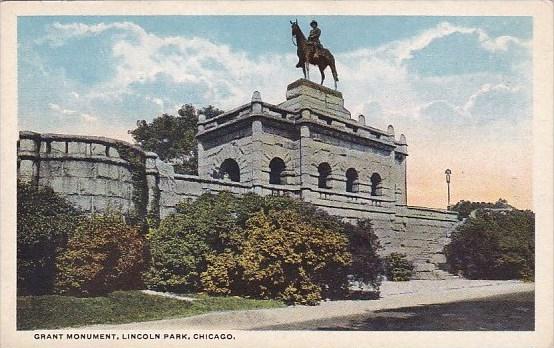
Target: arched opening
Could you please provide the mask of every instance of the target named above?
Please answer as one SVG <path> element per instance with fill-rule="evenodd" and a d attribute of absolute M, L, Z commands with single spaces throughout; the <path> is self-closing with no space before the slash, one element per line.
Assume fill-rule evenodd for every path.
<path fill-rule="evenodd" d="M 371 195 L 374 196 L 378 196 L 382 195 L 382 180 L 381 176 L 377 173 L 373 173 L 370 179 L 371 181 Z"/>
<path fill-rule="evenodd" d="M 346 172 L 346 192 L 350 192 L 355 193 L 359 191 L 358 178 L 358 172 L 353 168 L 349 168 Z"/>
<path fill-rule="evenodd" d="M 283 173 L 285 169 L 285 165 L 284 161 L 280 158 L 276 157 L 271 160 L 269 165 L 270 169 L 269 179 L 269 183 L 279 185 L 284 184 L 284 183 L 282 179 Z"/>
<path fill-rule="evenodd" d="M 236 161 L 232 159 L 228 158 L 229 159 L 224 160 L 220 167 L 219 173 L 220 177 L 224 180 L 229 180 L 235 182 L 240 182 L 240 169 Z"/>
<path fill-rule="evenodd" d="M 319 177 L 318 178 L 318 187 L 321 188 L 330 188 L 329 184 L 329 178 L 331 174 L 331 168 L 329 164 L 325 162 L 319 165 L 318 168 Z"/>

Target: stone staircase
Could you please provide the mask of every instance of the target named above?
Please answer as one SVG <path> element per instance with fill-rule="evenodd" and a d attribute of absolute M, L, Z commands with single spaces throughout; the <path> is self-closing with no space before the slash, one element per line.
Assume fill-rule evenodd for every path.
<path fill-rule="evenodd" d="M 432 263 L 427 259 L 417 259 L 412 261 L 414 265 L 414 274 L 411 279 L 420 280 L 436 280 L 457 279 L 461 277 L 450 273 L 440 268 L 440 264 Z"/>

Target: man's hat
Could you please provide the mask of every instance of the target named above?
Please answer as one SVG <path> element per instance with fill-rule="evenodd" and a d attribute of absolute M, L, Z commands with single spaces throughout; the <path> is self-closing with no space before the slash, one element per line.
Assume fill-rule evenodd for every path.
<path fill-rule="evenodd" d="M 310 24 L 311 25 L 315 24 L 317 26 L 318 25 L 317 21 L 313 20 L 312 20 Z"/>

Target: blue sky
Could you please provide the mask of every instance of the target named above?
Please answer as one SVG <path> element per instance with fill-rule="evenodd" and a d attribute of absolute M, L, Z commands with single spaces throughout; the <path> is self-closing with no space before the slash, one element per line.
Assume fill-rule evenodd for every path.
<path fill-rule="evenodd" d="M 460 184 L 459 199 L 495 200 L 501 195 L 524 206 L 530 206 L 530 166 L 532 66 L 532 18 L 526 17 L 316 16 L 322 30 L 321 42 L 335 54 L 346 107 L 355 115 L 362 113 L 371 125 L 384 128 L 391 122 L 399 133 L 406 133 L 410 147 L 410 180 L 412 203 L 437 206 L 442 200 L 442 189 L 435 186 L 446 166 L 451 166 Z M 301 70 L 295 69 L 295 49 L 292 45 L 289 20 L 297 19 L 306 33 L 312 16 L 54 16 L 18 18 L 18 48 L 19 128 L 47 132 L 103 135 L 130 140 L 127 132 L 140 119 L 150 120 L 163 112 L 174 113 L 181 104 L 190 103 L 200 106 L 211 104 L 226 110 L 247 102 L 254 90 L 259 90 L 266 101 L 279 104 L 284 98 L 286 85 L 301 76 Z M 318 80 L 319 74 L 314 70 L 312 78 Z"/>

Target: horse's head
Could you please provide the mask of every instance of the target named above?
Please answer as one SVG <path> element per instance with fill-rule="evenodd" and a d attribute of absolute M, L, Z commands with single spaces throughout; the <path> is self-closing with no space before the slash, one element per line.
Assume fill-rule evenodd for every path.
<path fill-rule="evenodd" d="M 290 22 L 291 24 L 292 36 L 296 36 L 297 34 L 300 30 L 297 19 L 295 22 L 291 21 Z"/>

